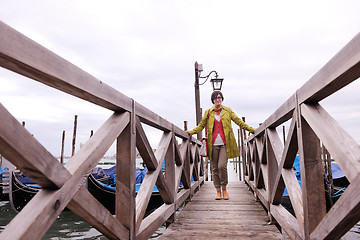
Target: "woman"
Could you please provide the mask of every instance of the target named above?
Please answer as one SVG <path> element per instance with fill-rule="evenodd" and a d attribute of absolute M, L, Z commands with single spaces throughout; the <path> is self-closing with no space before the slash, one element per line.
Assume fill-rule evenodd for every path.
<path fill-rule="evenodd" d="M 234 158 L 239 156 L 239 152 L 231 124 L 231 120 L 235 122 L 241 128 L 253 133 L 254 129 L 241 120 L 230 108 L 222 105 L 224 99 L 223 94 L 219 91 L 214 91 L 211 96 L 211 100 L 214 106 L 204 112 L 204 116 L 198 126 L 193 129 L 194 130 L 187 131 L 190 135 L 200 133 L 208 124 L 207 137 L 207 142 L 208 158 L 210 159 L 212 172 L 211 171 L 213 183 L 217 191 L 216 200 L 222 199 L 227 200 L 229 199 L 229 195 L 226 190 L 226 187 L 228 183 L 227 164 L 227 158 Z"/>

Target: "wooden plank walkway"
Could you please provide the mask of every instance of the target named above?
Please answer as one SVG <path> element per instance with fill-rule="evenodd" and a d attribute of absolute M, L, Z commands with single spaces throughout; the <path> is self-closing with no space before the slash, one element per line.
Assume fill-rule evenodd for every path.
<path fill-rule="evenodd" d="M 206 182 L 199 191 L 193 196 L 192 201 L 187 204 L 177 217 L 174 223 L 169 226 L 160 237 L 161 240 L 168 239 L 208 239 L 262 239 L 285 239 L 275 225 L 268 225 L 269 219 L 266 212 L 259 202 L 256 202 L 254 197 L 244 182 L 229 182 L 228 187 L 228 191 L 230 196 L 230 200 L 215 200 L 216 191 L 211 182 Z"/>

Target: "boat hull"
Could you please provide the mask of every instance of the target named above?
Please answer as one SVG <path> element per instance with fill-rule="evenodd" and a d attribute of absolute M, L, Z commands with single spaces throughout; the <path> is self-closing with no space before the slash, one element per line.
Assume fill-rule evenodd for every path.
<path fill-rule="evenodd" d="M 24 183 L 17 177 L 15 172 L 12 172 L 11 176 L 10 187 L 9 200 L 12 207 L 14 211 L 18 212 L 22 210 L 26 205 L 35 195 L 40 189 L 40 187 L 33 187 L 29 186 Z M 115 190 L 110 190 L 105 187 L 98 180 L 97 181 L 91 173 L 88 178 L 88 189 L 91 194 L 106 208 L 113 214 L 115 214 Z M 159 192 L 153 192 L 148 205 L 147 210 L 152 210 L 162 205 L 163 201 Z M 65 210 L 69 210 L 66 207 Z"/>
<path fill-rule="evenodd" d="M 110 214 L 115 214 L 115 199 L 116 199 L 115 195 L 116 191 L 112 189 L 110 189 L 106 187 L 97 180 L 95 179 L 93 175 L 89 175 L 88 182 L 88 189 L 91 194 L 106 208 L 112 213 Z M 159 207 L 164 203 L 161 196 L 159 192 L 153 192 L 149 201 L 149 203 L 147 209 L 149 211 L 153 210 Z"/>

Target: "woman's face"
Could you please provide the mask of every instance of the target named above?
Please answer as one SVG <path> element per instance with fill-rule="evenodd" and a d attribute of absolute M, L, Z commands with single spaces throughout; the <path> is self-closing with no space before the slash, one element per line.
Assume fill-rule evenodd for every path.
<path fill-rule="evenodd" d="M 222 103 L 222 98 L 220 94 L 218 94 L 216 98 L 214 100 L 215 107 L 221 107 Z"/>

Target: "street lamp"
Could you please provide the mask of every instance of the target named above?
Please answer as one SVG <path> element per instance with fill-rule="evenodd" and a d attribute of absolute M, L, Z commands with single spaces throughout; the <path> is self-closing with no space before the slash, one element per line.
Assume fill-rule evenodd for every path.
<path fill-rule="evenodd" d="M 199 86 L 205 84 L 206 80 L 207 81 L 211 74 L 215 73 L 215 78 L 213 78 L 209 81 L 211 82 L 213 87 L 213 91 L 218 90 L 220 91 L 222 86 L 223 79 L 222 78 L 218 78 L 218 74 L 217 72 L 213 70 L 208 75 L 201 77 L 201 73 L 203 70 L 202 64 L 197 64 L 199 63 L 195 62 L 195 97 L 196 117 L 196 125 L 198 125 L 202 119 L 200 105 L 200 99 Z M 200 141 L 202 138 L 202 134 L 201 132 L 197 134 L 197 137 Z M 204 83 L 199 83 L 199 78 L 205 79 Z"/>
<path fill-rule="evenodd" d="M 215 91 L 216 90 L 220 91 L 222 86 L 223 79 L 221 78 L 216 78 L 218 77 L 211 79 L 210 82 L 211 82 L 213 86 L 213 90 Z"/>

